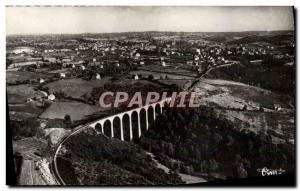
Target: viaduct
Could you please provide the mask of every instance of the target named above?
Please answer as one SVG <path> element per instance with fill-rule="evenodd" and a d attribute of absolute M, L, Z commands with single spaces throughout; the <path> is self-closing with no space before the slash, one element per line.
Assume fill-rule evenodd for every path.
<path fill-rule="evenodd" d="M 161 114 L 166 103 L 169 103 L 171 100 L 171 98 L 167 98 L 158 102 L 143 106 L 144 107 L 137 108 L 100 119 L 89 124 L 88 127 L 95 129 L 97 133 L 103 134 L 109 137 L 114 137 L 119 139 L 123 141 L 131 141 L 135 139 L 139 139 L 143 133 L 147 131 L 151 123 L 155 121 L 157 114 Z"/>

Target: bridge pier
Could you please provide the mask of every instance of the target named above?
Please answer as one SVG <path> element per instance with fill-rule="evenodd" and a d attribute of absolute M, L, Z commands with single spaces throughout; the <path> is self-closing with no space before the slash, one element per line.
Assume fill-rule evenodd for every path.
<path fill-rule="evenodd" d="M 131 122 L 132 119 L 131 114 L 130 112 L 129 119 L 129 128 L 130 136 L 130 140 L 131 142 L 133 138 L 132 125 L 132 120 Z"/>
<path fill-rule="evenodd" d="M 101 131 L 103 135 L 104 133 L 104 121 L 103 121 L 99 123 L 101 124 Z"/>
<path fill-rule="evenodd" d="M 124 141 L 123 127 L 123 115 L 120 119 L 120 128 L 121 140 Z"/>
<path fill-rule="evenodd" d="M 114 135 L 114 131 L 113 126 L 114 128 L 113 120 L 110 120 L 111 126 L 111 136 L 113 139 Z"/>
<path fill-rule="evenodd" d="M 138 138 L 142 137 L 141 136 L 141 125 L 140 122 L 141 124 L 140 119 L 140 112 L 142 111 L 138 111 L 137 113 L 138 119 Z"/>
<path fill-rule="evenodd" d="M 146 131 L 148 131 L 148 127 L 149 129 L 148 124 L 148 108 L 144 110 L 147 112 L 145 112 L 146 114 Z"/>

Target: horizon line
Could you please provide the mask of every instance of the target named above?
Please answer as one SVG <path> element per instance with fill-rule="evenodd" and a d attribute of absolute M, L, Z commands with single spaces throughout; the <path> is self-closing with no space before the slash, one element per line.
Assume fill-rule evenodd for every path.
<path fill-rule="evenodd" d="M 284 29 L 280 30 L 254 30 L 236 31 L 157 31 L 153 30 L 145 31 L 133 31 L 115 32 L 91 32 L 73 33 L 24 33 L 16 34 L 6 34 L 6 36 L 30 36 L 34 35 L 38 36 L 45 35 L 75 35 L 94 34 L 113 34 L 132 33 L 139 33 L 160 32 L 164 33 L 162 32 L 168 33 L 166 32 L 173 33 L 236 33 L 255 32 L 293 32 L 296 30 L 292 29 Z"/>

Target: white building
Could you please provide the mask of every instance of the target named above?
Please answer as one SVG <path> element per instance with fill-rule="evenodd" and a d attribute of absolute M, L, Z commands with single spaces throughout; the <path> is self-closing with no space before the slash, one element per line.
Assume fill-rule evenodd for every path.
<path fill-rule="evenodd" d="M 136 53 L 135 57 L 138 58 L 140 58 L 140 54 L 138 53 Z"/>
<path fill-rule="evenodd" d="M 48 97 L 48 100 L 52 100 L 51 101 L 55 100 L 55 95 L 54 94 L 50 94 Z"/>
<path fill-rule="evenodd" d="M 63 78 L 67 77 L 66 76 L 65 73 L 60 73 L 60 77 Z"/>
<path fill-rule="evenodd" d="M 101 77 L 99 73 L 96 74 L 96 79 L 99 79 L 97 80 L 101 79 Z"/>
<path fill-rule="evenodd" d="M 138 80 L 139 78 L 137 74 L 135 74 L 134 79 L 134 80 Z"/>
<path fill-rule="evenodd" d="M 45 81 L 44 79 L 40 78 L 39 82 L 42 83 L 46 82 Z"/>

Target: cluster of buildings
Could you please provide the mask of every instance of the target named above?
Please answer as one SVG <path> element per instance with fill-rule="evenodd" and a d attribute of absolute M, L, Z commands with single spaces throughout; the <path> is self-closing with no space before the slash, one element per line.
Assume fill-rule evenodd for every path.
<path fill-rule="evenodd" d="M 89 37 L 69 39 L 65 40 L 55 36 L 34 41 L 33 46 L 29 46 L 28 42 L 32 43 L 32 40 L 22 41 L 22 47 L 16 47 L 7 52 L 7 60 L 8 64 L 7 69 L 12 70 L 16 70 L 25 67 L 30 67 L 41 68 L 46 67 L 54 69 L 60 68 L 77 68 L 85 70 L 91 67 L 96 67 L 102 69 L 108 66 L 116 68 L 125 65 L 134 65 L 138 66 L 149 65 L 160 65 L 163 67 L 171 66 L 174 64 L 181 64 L 194 69 L 195 67 L 200 72 L 211 67 L 234 62 L 236 56 L 252 56 L 254 61 L 261 60 L 262 56 L 271 55 L 275 58 L 288 58 L 292 59 L 290 54 L 279 51 L 277 47 L 268 43 L 255 43 L 232 45 L 220 43 L 197 40 L 185 40 L 181 38 L 163 38 L 148 40 L 136 38 L 127 38 L 123 36 L 114 38 L 93 38 Z M 10 42 L 10 45 L 16 42 Z"/>

